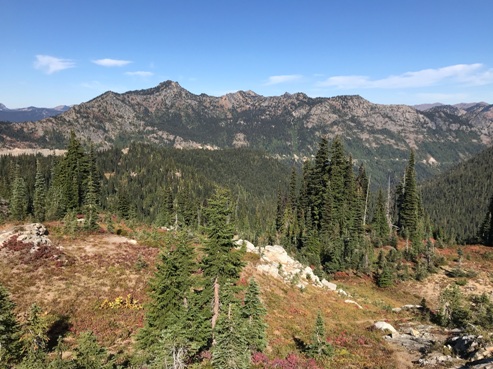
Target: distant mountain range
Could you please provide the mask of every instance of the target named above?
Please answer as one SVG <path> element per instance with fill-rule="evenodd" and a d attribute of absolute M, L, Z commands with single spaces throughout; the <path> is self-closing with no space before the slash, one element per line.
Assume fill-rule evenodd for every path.
<path fill-rule="evenodd" d="M 107 92 L 87 102 L 73 107 L 59 115 L 38 121 L 14 124 L 0 123 L 0 147 L 7 148 L 24 147 L 57 148 L 64 147 L 71 130 L 83 141 L 91 141 L 96 147 L 126 146 L 132 141 L 140 141 L 182 148 L 198 148 L 213 149 L 237 147 L 248 147 L 262 150 L 274 157 L 297 160 L 313 155 L 322 136 L 332 138 L 338 135 L 342 137 L 346 147 L 357 163 L 363 162 L 374 174 L 373 180 L 383 181 L 389 172 L 400 174 L 412 147 L 417 153 L 419 176 L 425 177 L 438 172 L 449 165 L 466 159 L 490 145 L 493 138 L 493 105 L 482 103 L 465 106 L 438 105 L 422 111 L 410 106 L 373 104 L 359 96 L 338 96 L 330 98 L 311 98 L 302 93 L 265 97 L 250 91 L 241 91 L 218 97 L 192 94 L 174 81 L 166 81 L 153 88 L 123 93 Z"/>
<path fill-rule="evenodd" d="M 437 103 L 412 105 L 416 110 L 425 111 L 431 109 L 435 107 L 442 107 L 447 105 L 437 102 Z M 490 104 L 483 102 L 479 102 L 481 103 L 462 103 L 451 105 L 452 106 L 457 108 L 466 110 L 474 106 L 487 106 Z"/>
<path fill-rule="evenodd" d="M 19 122 L 23 122 L 40 120 L 49 117 L 58 115 L 70 109 L 70 107 L 65 105 L 58 106 L 53 108 L 42 108 L 30 106 L 30 107 L 15 109 L 8 109 L 5 105 L 0 103 L 0 121 Z"/>

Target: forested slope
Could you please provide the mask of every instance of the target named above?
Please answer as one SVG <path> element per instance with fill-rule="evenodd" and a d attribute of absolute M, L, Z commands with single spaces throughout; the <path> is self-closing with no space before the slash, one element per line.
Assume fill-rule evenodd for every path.
<path fill-rule="evenodd" d="M 440 228 L 449 236 L 456 236 L 459 241 L 474 242 L 480 226 L 484 219 L 490 198 L 493 194 L 493 147 L 490 147 L 469 160 L 462 163 L 450 170 L 423 183 L 422 188 L 423 205 L 430 216 L 433 223 Z"/>

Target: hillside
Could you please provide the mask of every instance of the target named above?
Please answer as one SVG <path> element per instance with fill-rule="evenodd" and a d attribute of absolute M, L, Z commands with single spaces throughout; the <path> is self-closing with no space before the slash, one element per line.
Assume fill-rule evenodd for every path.
<path fill-rule="evenodd" d="M 448 235 L 457 237 L 459 241 L 474 242 L 480 226 L 484 219 L 490 199 L 493 194 L 493 148 L 490 147 L 466 161 L 438 176 L 434 177 L 423 183 L 422 190 L 423 204 L 433 223 Z"/>
<path fill-rule="evenodd" d="M 456 107 L 440 106 L 422 113 L 406 105 L 376 105 L 358 96 L 339 96 L 331 98 L 311 98 L 302 93 L 265 97 L 250 91 L 241 91 L 218 97 L 192 94 L 175 82 L 166 81 L 151 89 L 121 93 L 107 92 L 58 116 L 35 122 L 12 124 L 4 123 L 0 125 L 0 144 L 3 148 L 26 147 L 57 148 L 64 146 L 71 130 L 82 140 L 91 141 L 98 147 L 125 146 L 134 141 L 142 141 L 181 148 L 206 148 L 210 149 L 246 147 L 263 150 L 276 157 L 294 160 L 313 155 L 321 136 L 330 138 L 341 136 L 356 162 L 365 162 L 376 182 L 384 182 L 389 173 L 400 176 L 411 147 L 417 151 L 419 177 L 427 177 L 450 165 L 470 157 L 491 143 L 493 134 L 493 110 L 491 105 L 478 104 L 465 110 Z"/>
<path fill-rule="evenodd" d="M 158 248 L 149 244 L 150 239 L 159 239 L 160 248 L 165 243 L 166 233 L 146 228 L 129 229 L 122 223 L 115 224 L 127 233 L 127 237 L 101 232 L 82 238 L 74 238 L 63 234 L 60 222 L 47 223 L 54 251 L 30 255 L 29 248 L 0 246 L 0 283 L 8 288 L 17 306 L 16 312 L 22 317 L 32 303 L 38 304 L 51 327 L 49 345 L 53 348 L 55 338 L 62 333 L 67 348 L 64 357 L 72 357 L 71 347 L 77 334 L 89 330 L 94 332 L 102 344 L 122 362 L 132 354 L 136 333 L 143 324 L 144 312 L 142 308 L 149 300 L 148 281 L 154 273 Z M 425 345 L 422 352 L 401 346 L 405 337 L 412 337 L 407 332 L 414 332 L 414 343 L 431 339 L 446 340 L 446 333 L 422 320 L 421 315 L 393 308 L 418 305 L 424 296 L 433 309 L 438 305 L 438 292 L 455 282 L 443 272 L 422 282 L 408 281 L 387 289 L 376 288 L 369 278 L 341 273 L 334 282 L 344 291 L 339 293 L 310 285 L 303 289 L 274 277 L 258 268 L 260 261 L 257 255 L 248 254 L 244 257 L 247 264 L 240 278 L 240 285 L 245 286 L 249 278 L 254 277 L 260 285 L 261 297 L 268 311 L 266 319 L 268 344 L 265 357 L 277 358 L 277 365 L 281 365 L 285 356 L 295 361 L 300 349 L 299 343 L 310 341 L 317 310 L 325 318 L 328 340 L 335 348 L 330 367 L 360 368 L 372 368 L 455 367 L 463 365 L 465 361 L 449 357 L 441 365 L 433 364 L 434 350 Z M 479 274 L 461 287 L 464 293 L 480 293 L 492 283 L 487 281 L 491 268 L 491 258 L 486 248 L 465 249 L 464 268 L 477 270 Z M 385 332 L 369 329 L 377 321 L 386 321 L 399 329 L 401 341 L 390 339 Z M 456 265 L 449 250 L 440 251 L 449 261 L 448 269 Z M 13 224 L 4 224 L 0 230 L 1 237 L 12 228 Z M 423 357 L 428 360 L 426 365 L 421 365 L 417 360 Z M 117 304 L 111 309 L 109 302 Z M 53 252 L 58 256 L 53 259 Z"/>

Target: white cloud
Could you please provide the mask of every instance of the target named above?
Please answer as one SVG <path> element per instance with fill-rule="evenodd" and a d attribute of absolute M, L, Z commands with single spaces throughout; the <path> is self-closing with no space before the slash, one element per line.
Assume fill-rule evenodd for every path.
<path fill-rule="evenodd" d="M 144 77 L 149 77 L 154 75 L 154 73 L 153 72 L 145 71 L 136 71 L 132 72 L 125 72 L 125 75 L 133 76 Z"/>
<path fill-rule="evenodd" d="M 106 59 L 99 59 L 91 61 L 95 64 L 106 67 L 119 67 L 127 65 L 133 62 L 130 61 L 105 58 Z"/>
<path fill-rule="evenodd" d="M 285 75 L 271 76 L 269 77 L 267 83 L 264 85 L 272 85 L 296 81 L 301 79 L 303 77 L 300 75 L 296 74 L 294 75 Z"/>
<path fill-rule="evenodd" d="M 63 59 L 47 55 L 36 55 L 36 60 L 34 63 L 34 68 L 42 71 L 47 74 L 52 74 L 59 71 L 75 67 L 75 62 L 69 59 Z"/>
<path fill-rule="evenodd" d="M 400 75 L 393 75 L 380 79 L 372 79 L 367 76 L 359 76 L 355 75 L 349 76 L 333 76 L 317 84 L 322 87 L 336 87 L 342 89 L 369 88 L 391 89 L 404 88 L 413 88 L 434 86 L 447 81 L 451 81 L 457 83 L 472 85 L 483 85 L 493 83 L 493 69 L 485 70 L 482 64 L 477 63 L 475 64 L 460 64 L 434 69 L 426 69 L 418 71 L 404 73 Z"/>

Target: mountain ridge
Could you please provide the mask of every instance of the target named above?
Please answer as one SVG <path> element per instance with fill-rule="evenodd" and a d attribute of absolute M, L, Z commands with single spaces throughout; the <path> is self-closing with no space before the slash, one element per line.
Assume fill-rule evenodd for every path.
<path fill-rule="evenodd" d="M 323 97 L 312 98 L 303 93 L 285 94 L 278 96 L 263 96 L 251 91 L 239 91 L 220 96 L 196 95 L 185 89 L 176 82 L 167 80 L 152 88 L 119 93 L 108 91 L 57 116 L 33 122 L 0 125 L 0 148 L 61 148 L 72 131 L 83 141 L 91 141 L 96 147 L 108 148 L 114 145 L 127 145 L 134 140 L 182 148 L 203 148 L 212 149 L 246 147 L 261 150 L 275 157 L 296 160 L 313 155 L 321 137 L 333 138 L 340 135 L 356 162 L 364 162 L 380 168 L 379 176 L 383 177 L 384 172 L 400 170 L 411 149 L 416 151 L 418 160 L 423 163 L 423 177 L 434 173 L 440 165 L 448 165 L 466 159 L 493 143 L 493 105 L 476 104 L 464 110 L 460 107 L 438 106 L 423 112 L 406 105 L 394 105 L 374 104 L 358 95 L 344 95 L 327 98 Z"/>
<path fill-rule="evenodd" d="M 0 121 L 20 122 L 33 121 L 40 120 L 51 116 L 55 116 L 60 114 L 70 109 L 70 106 L 65 105 L 61 105 L 51 108 L 39 107 L 31 106 L 20 108 L 15 109 L 11 109 L 4 105 L 0 103 Z"/>

